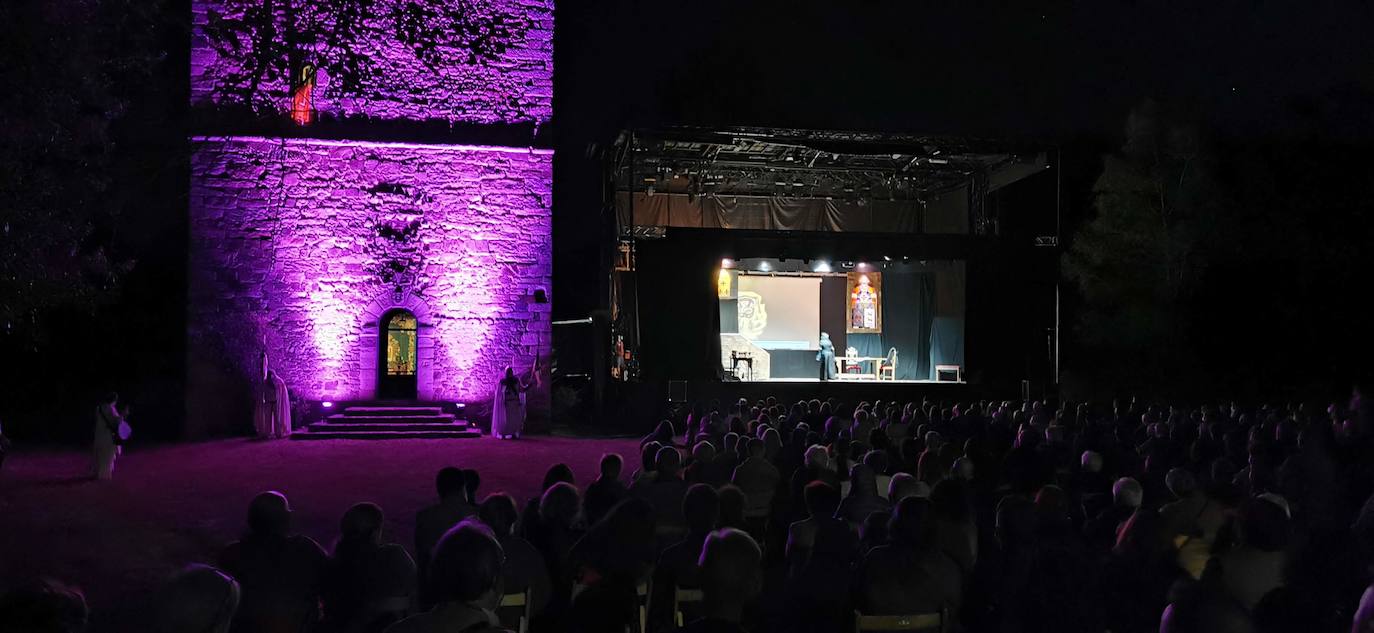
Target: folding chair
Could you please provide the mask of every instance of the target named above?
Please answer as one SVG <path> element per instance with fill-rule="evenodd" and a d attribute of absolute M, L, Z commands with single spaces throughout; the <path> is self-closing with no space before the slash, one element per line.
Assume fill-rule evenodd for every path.
<path fill-rule="evenodd" d="M 902 615 L 886 615 L 880 616 L 864 615 L 856 610 L 854 614 L 855 628 L 855 633 L 863 633 L 873 631 L 936 631 L 942 633 L 948 630 L 947 623 L 947 610 L 942 608 L 939 612 L 922 614 Z"/>
<path fill-rule="evenodd" d="M 701 589 L 692 589 L 679 587 L 675 587 L 674 594 L 674 603 L 673 608 L 676 625 L 679 627 L 685 626 L 685 619 L 684 614 L 681 608 L 683 604 L 689 604 L 700 603 L 703 599 L 703 595 Z"/>
<path fill-rule="evenodd" d="M 504 613 L 508 609 L 520 608 L 520 614 L 518 624 L 517 633 L 526 633 L 532 616 L 532 600 L 530 594 L 531 590 L 527 588 L 523 591 L 515 593 L 504 594 L 501 600 L 499 610 Z"/>

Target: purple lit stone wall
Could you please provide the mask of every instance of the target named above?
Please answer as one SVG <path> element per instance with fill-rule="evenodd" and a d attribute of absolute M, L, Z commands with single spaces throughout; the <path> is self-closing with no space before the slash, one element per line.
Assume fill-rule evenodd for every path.
<path fill-rule="evenodd" d="M 291 82 L 307 63 L 318 68 L 314 105 L 321 114 L 348 118 L 475 123 L 545 123 L 552 115 L 553 38 L 553 0 L 192 0 L 191 102 L 198 108 L 247 108 L 264 115 L 285 113 L 291 97 Z"/>
<path fill-rule="evenodd" d="M 242 392 L 264 346 L 296 396 L 306 400 L 363 400 L 375 397 L 378 319 L 392 307 L 407 307 L 419 317 L 419 399 L 469 403 L 482 412 L 488 408 L 497 378 L 506 364 L 527 369 L 537 354 L 547 356 L 551 349 L 549 303 L 535 303 L 535 290 L 551 291 L 550 223 L 552 152 L 531 149 L 245 137 L 194 137 L 190 214 L 190 310 L 191 386 L 188 429 L 192 435 L 225 431 L 244 422 L 216 402 L 229 401 L 229 392 Z M 535 393 L 531 401 L 531 417 L 547 412 L 547 393 Z"/>

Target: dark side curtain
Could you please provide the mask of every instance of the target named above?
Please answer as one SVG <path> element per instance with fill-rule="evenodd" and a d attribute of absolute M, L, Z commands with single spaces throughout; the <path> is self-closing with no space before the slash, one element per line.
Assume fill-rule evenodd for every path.
<path fill-rule="evenodd" d="M 639 300 L 640 364 L 647 379 L 715 379 L 720 375 L 720 310 L 715 277 L 720 261 L 720 254 L 691 241 L 669 239 L 645 240 L 636 244 L 636 284 Z"/>
<path fill-rule="evenodd" d="M 854 347 L 859 355 L 873 357 L 884 356 L 894 347 L 898 354 L 898 366 L 894 376 L 899 380 L 932 380 L 931 345 L 932 319 L 934 315 L 934 274 L 926 272 L 904 272 L 897 268 L 883 271 L 883 332 L 879 334 L 849 334 L 846 340 L 848 347 Z"/>

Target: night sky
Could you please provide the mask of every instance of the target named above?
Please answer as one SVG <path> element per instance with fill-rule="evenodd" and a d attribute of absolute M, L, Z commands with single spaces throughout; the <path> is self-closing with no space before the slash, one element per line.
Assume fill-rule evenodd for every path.
<path fill-rule="evenodd" d="M 559 5 L 555 76 L 556 208 L 558 311 L 564 317 L 582 316 L 591 308 L 592 271 L 568 264 L 595 255 L 595 225 L 584 221 L 599 201 L 599 163 L 585 157 L 590 143 L 604 143 L 623 127 L 671 124 L 754 125 L 966 135 L 1041 141 L 1065 147 L 1065 218 L 1071 222 L 1088 210 L 1085 193 L 1100 169 L 1099 154 L 1119 148 L 1127 113 L 1149 97 L 1206 124 L 1214 133 L 1251 142 L 1318 137 L 1336 144 L 1374 140 L 1374 4 L 1351 2 L 1050 2 L 1038 7 L 1007 7 L 1000 3 L 866 2 L 730 2 L 722 0 L 648 3 L 624 0 L 616 2 L 564 2 Z"/>

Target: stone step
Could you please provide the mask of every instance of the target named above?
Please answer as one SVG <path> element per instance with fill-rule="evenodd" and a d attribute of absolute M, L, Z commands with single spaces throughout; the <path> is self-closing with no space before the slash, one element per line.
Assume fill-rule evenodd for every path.
<path fill-rule="evenodd" d="M 345 415 L 337 414 L 326 417 L 326 421 L 332 424 L 342 425 L 365 424 L 401 424 L 424 423 L 448 423 L 461 422 L 465 424 L 465 421 L 460 421 L 452 414 L 439 413 L 434 415 L 405 415 L 397 416 L 380 414 L 370 415 Z"/>
<path fill-rule="evenodd" d="M 299 433 L 293 433 L 290 439 L 297 440 L 354 439 L 358 440 L 423 439 L 476 438 L 482 435 L 480 431 L 471 427 L 442 431 L 371 431 L 365 432 L 330 430 Z"/>
<path fill-rule="evenodd" d="M 442 407 L 410 406 L 348 406 L 341 415 L 352 416 L 384 416 L 391 417 L 414 416 L 435 416 L 443 413 Z"/>
<path fill-rule="evenodd" d="M 378 424 L 372 423 L 353 423 L 341 424 L 330 422 L 318 422 L 308 425 L 309 432 L 331 432 L 344 433 L 394 431 L 441 431 L 466 430 L 470 428 L 466 422 L 416 422 L 412 423 L 396 422 Z"/>

